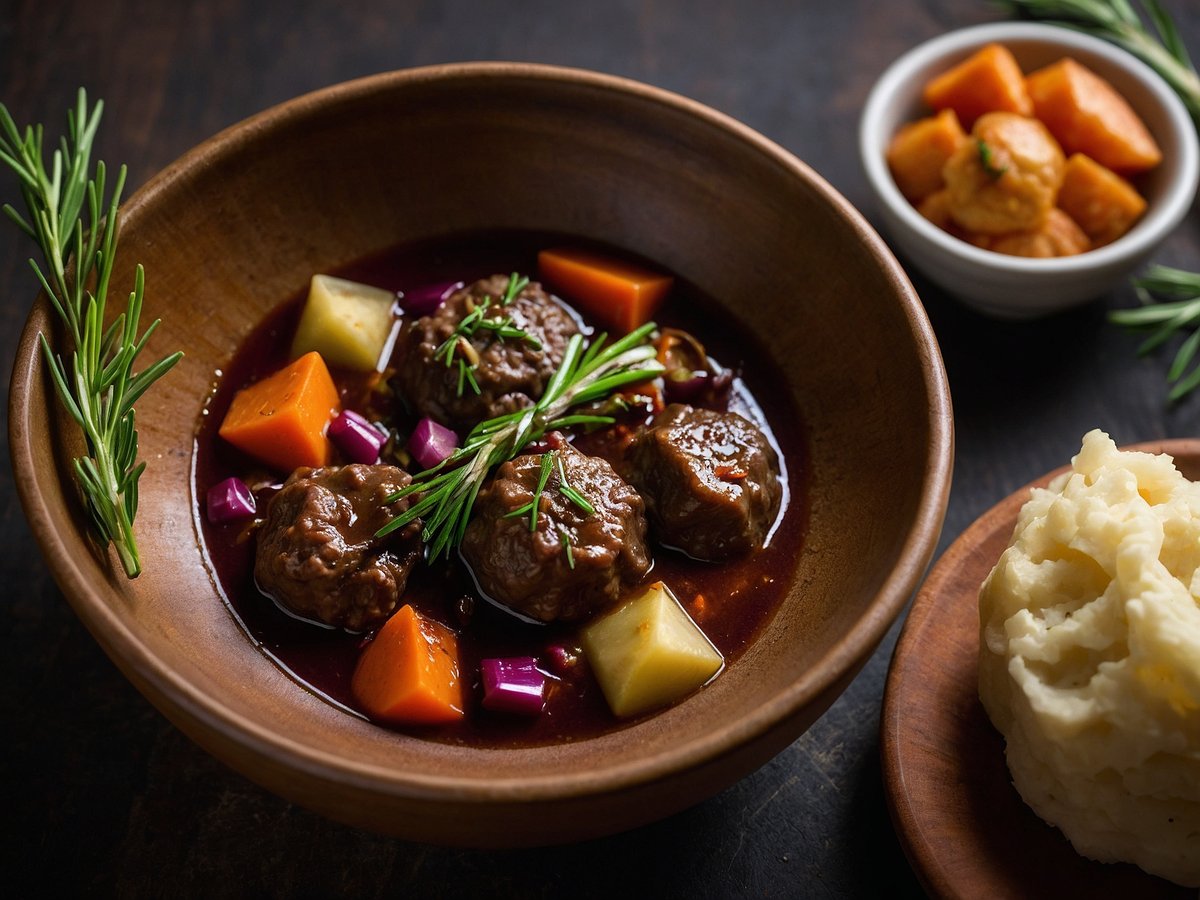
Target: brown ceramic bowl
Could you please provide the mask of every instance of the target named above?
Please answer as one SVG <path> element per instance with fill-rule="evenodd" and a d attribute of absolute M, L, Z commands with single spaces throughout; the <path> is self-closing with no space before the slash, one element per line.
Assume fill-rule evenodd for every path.
<path fill-rule="evenodd" d="M 116 284 L 129 284 L 134 260 L 149 272 L 147 315 L 163 318 L 151 350 L 185 347 L 187 358 L 138 405 L 144 474 L 137 531 L 146 571 L 133 582 L 88 538 L 83 511 L 67 475 L 74 438 L 52 392 L 35 342 L 38 331 L 55 331 L 45 300 L 38 301 L 23 333 L 12 382 L 9 435 L 23 505 L 58 583 L 87 627 L 137 688 L 185 733 L 230 766 L 288 799 L 354 825 L 430 842 L 497 846 L 563 842 L 611 833 L 665 816 L 713 794 L 762 764 L 802 733 L 846 687 L 903 607 L 930 559 L 946 508 L 952 459 L 952 411 L 940 355 L 921 305 L 897 262 L 857 212 L 804 164 L 746 127 L 689 100 L 614 77 L 531 65 L 470 63 L 386 74 L 323 90 L 267 111 L 213 138 L 165 170 L 127 203 Z M 308 278 L 399 242 L 497 228 L 551 230 L 628 248 L 687 277 L 756 335 L 808 422 L 811 480 L 810 530 L 785 602 L 755 644 L 711 686 L 661 714 L 600 738 L 536 749 L 482 750 L 433 743 L 389 731 L 345 714 L 297 685 L 248 640 L 216 591 L 200 539 L 190 487 L 194 432 L 215 375 L 261 316 L 306 285 Z"/>

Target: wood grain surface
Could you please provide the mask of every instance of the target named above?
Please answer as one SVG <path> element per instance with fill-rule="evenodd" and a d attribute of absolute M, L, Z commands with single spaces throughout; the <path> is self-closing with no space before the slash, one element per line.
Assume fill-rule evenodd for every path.
<path fill-rule="evenodd" d="M 670 819 L 616 837 L 549 850 L 478 853 L 415 845 L 347 828 L 281 801 L 213 760 L 165 721 L 117 671 L 71 612 L 40 559 L 12 486 L 7 444 L 0 473 L 0 574 L 7 608 L 0 620 L 0 710 L 6 832 L 0 855 L 11 896 L 390 896 L 605 897 L 620 893 L 665 897 L 916 897 L 924 893 L 899 844 L 887 807 L 879 763 L 880 701 L 899 624 L 837 703 L 812 729 L 759 771 L 718 796 Z M 0 4 L 0 96 L 19 122 L 44 121 L 55 134 L 80 84 L 108 103 L 97 154 L 110 163 L 128 162 L 133 189 L 190 147 L 238 120 L 301 93 L 362 75 L 416 65 L 474 59 L 516 59 L 576 66 L 638 79 L 686 95 L 739 119 L 797 154 L 874 219 L 856 150 L 857 117 L 871 84 L 887 64 L 911 45 L 950 29 L 995 20 L 1002 14 L 985 0 L 813 0 L 620 0 L 596 5 L 545 0 L 498 3 L 453 0 L 397 3 L 219 0 L 188 4 L 137 0 L 3 0 Z M 987 509 L 1029 480 L 1066 462 L 1090 427 L 1104 427 L 1121 444 L 1196 434 L 1200 395 L 1170 407 L 1164 400 L 1164 356 L 1136 357 L 1137 339 L 1106 324 L 1105 311 L 1137 302 L 1124 285 L 1089 307 L 1036 323 L 1001 324 L 969 312 L 910 270 L 941 343 L 955 401 L 957 456 L 943 548 Z M 34 289 L 25 240 L 7 227 L 0 231 L 0 370 L 7 374 Z M 1200 221 L 1194 211 L 1154 258 L 1168 264 L 1200 269 Z M 1200 53 L 1200 21 L 1190 0 L 1163 0 L 1195 53 Z M 0 199 L 15 199 L 16 181 L 1 173 Z"/>

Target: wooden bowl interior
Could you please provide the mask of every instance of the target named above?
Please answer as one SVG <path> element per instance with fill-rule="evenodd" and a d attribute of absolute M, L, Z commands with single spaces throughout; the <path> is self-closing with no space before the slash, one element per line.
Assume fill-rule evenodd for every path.
<path fill-rule="evenodd" d="M 14 377 L 13 444 L 25 506 L 62 587 L 84 622 L 137 686 L 193 738 L 230 764 L 284 795 L 345 820 L 427 839 L 478 842 L 481 831 L 519 809 L 563 809 L 604 798 L 601 831 L 645 821 L 720 789 L 787 744 L 830 704 L 897 616 L 931 554 L 947 499 L 950 449 L 949 401 L 935 344 L 911 288 L 880 242 L 848 206 L 806 168 L 748 130 L 695 104 L 612 79 L 528 66 L 491 65 L 399 73 L 333 88 L 272 110 L 217 137 L 166 170 L 127 205 L 117 285 L 130 284 L 132 261 L 143 262 L 148 276 L 146 315 L 163 319 L 150 353 L 183 346 L 187 358 L 138 405 L 142 455 L 147 461 L 138 526 L 146 573 L 129 583 L 86 541 L 81 508 L 59 479 L 70 459 L 58 445 L 63 419 L 49 395 L 33 336 L 47 325 L 44 305 L 30 318 Z M 219 371 L 259 318 L 304 287 L 309 277 L 400 242 L 496 227 L 559 231 L 624 247 L 685 275 L 758 337 L 808 425 L 811 526 L 784 606 L 756 645 L 707 690 L 655 718 L 595 740 L 523 751 L 483 751 L 436 744 L 379 729 L 339 711 L 296 685 L 248 640 L 221 601 L 203 556 L 189 483 L 196 427 Z M 547 840 L 544 818 L 508 835 L 508 842 Z M 560 839 L 598 832 L 597 826 L 561 817 Z M 668 786 L 632 811 L 628 795 L 657 780 Z M 420 827 L 397 820 L 417 811 L 428 817 Z M 692 772 L 682 781 L 661 781 L 680 770 Z"/>

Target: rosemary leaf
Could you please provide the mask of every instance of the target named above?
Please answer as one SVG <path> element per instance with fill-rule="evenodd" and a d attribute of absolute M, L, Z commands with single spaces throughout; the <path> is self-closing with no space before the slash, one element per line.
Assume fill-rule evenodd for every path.
<path fill-rule="evenodd" d="M 574 571 L 575 565 L 572 542 L 570 537 L 565 531 L 560 534 L 561 543 L 565 550 L 569 568 Z"/>
<path fill-rule="evenodd" d="M 1182 343 L 1167 373 L 1167 380 L 1171 382 L 1177 382 L 1181 377 L 1195 356 L 1200 343 L 1200 329 L 1197 329 Z"/>

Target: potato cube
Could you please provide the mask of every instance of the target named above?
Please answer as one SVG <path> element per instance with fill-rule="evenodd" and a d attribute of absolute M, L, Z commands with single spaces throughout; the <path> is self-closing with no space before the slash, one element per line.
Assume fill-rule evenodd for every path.
<path fill-rule="evenodd" d="M 326 275 L 317 274 L 312 277 L 309 294 L 292 344 L 293 359 L 315 349 L 329 364 L 364 372 L 377 370 L 392 333 L 395 295 L 389 291 Z"/>
<path fill-rule="evenodd" d="M 631 716 L 675 702 L 710 680 L 723 667 L 723 657 L 693 621 L 668 588 L 660 582 L 650 586 L 644 593 L 586 627 L 582 633 L 583 648 L 613 713 L 618 716 Z"/>

